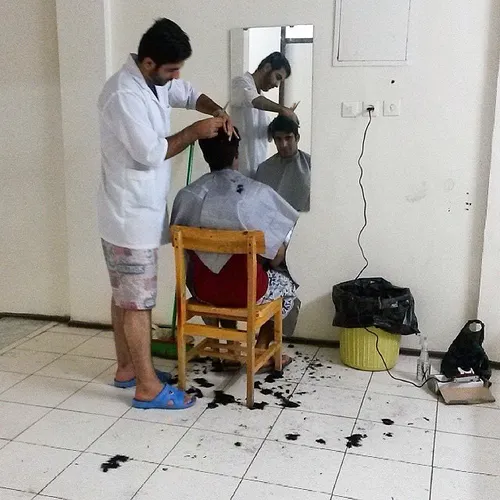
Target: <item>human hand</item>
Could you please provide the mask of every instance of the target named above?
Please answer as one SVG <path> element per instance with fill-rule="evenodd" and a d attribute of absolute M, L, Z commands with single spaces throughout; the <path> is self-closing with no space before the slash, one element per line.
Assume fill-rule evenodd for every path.
<path fill-rule="evenodd" d="M 235 129 L 234 130 L 234 126 L 230 117 L 225 110 L 226 109 L 220 109 L 213 114 L 215 115 L 213 116 L 222 118 L 224 121 L 223 127 L 226 133 L 228 134 L 229 140 L 231 139 L 233 134 L 239 139 L 240 139 Z"/>
<path fill-rule="evenodd" d="M 294 111 L 298 104 L 299 103 L 295 103 L 291 108 L 283 107 L 280 112 L 279 114 L 285 116 L 289 118 L 298 124 L 299 124 L 299 120 L 297 116 Z"/>
<path fill-rule="evenodd" d="M 212 118 L 204 119 L 196 122 L 192 124 L 193 129 L 195 133 L 197 140 L 202 139 L 207 139 L 212 138 L 217 136 L 220 128 L 224 126 L 224 119 L 221 117 L 214 117 Z"/>

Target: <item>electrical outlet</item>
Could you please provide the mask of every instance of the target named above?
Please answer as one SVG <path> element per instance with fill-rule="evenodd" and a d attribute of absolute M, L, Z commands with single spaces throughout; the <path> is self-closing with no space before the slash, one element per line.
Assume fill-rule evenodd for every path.
<path fill-rule="evenodd" d="M 371 113 L 371 117 L 375 117 L 379 116 L 380 112 L 380 102 L 378 101 L 364 101 L 363 104 L 363 116 L 367 117 L 369 116 L 369 112 L 367 111 L 368 107 L 373 106 L 374 110 Z"/>

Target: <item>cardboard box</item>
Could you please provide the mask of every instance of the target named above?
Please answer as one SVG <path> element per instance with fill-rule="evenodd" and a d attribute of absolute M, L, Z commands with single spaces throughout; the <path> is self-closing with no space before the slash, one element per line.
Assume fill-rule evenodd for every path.
<path fill-rule="evenodd" d="M 435 375 L 436 380 L 429 381 L 430 387 L 436 394 L 440 394 L 447 405 L 454 405 L 477 404 L 495 402 L 495 399 L 489 388 L 489 384 L 484 382 L 478 377 L 468 377 L 461 379 L 448 380 L 444 375 Z"/>

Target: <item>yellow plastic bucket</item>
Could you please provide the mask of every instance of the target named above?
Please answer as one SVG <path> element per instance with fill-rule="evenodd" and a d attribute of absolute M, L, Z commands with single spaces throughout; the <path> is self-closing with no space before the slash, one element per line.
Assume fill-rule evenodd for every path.
<path fill-rule="evenodd" d="M 357 369 L 369 371 L 380 371 L 385 370 L 384 364 L 376 348 L 376 337 L 364 328 L 343 328 L 340 333 L 340 355 L 342 362 L 346 365 Z M 396 364 L 398 359 L 401 339 L 401 335 L 388 333 L 380 329 L 371 326 L 369 330 L 376 333 L 379 339 L 378 344 L 379 349 L 389 369 L 393 368 Z"/>

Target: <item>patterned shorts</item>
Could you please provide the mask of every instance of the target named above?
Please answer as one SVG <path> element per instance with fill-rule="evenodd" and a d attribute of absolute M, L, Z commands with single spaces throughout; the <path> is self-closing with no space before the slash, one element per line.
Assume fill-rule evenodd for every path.
<path fill-rule="evenodd" d="M 296 292 L 297 286 L 287 272 L 283 272 L 273 269 L 267 270 L 268 280 L 268 287 L 266 293 L 258 302 L 258 304 L 263 304 L 272 301 L 281 297 L 282 299 L 282 315 L 283 319 L 287 317 L 290 312 L 293 308 L 296 297 Z"/>
<path fill-rule="evenodd" d="M 111 283 L 113 298 L 117 306 L 129 310 L 150 310 L 156 305 L 157 287 L 157 272 L 158 248 L 138 250 L 120 247 L 102 240 L 102 245 Z"/>

